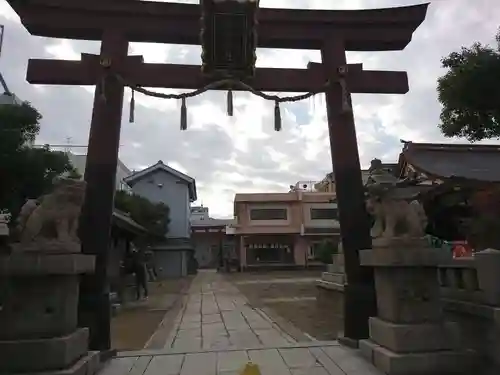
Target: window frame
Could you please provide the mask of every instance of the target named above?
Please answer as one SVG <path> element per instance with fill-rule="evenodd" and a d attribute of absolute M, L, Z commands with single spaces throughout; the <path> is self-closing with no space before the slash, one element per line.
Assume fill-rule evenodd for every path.
<path fill-rule="evenodd" d="M 309 210 L 309 216 L 311 221 L 315 221 L 322 220 L 322 221 L 329 220 L 339 220 L 338 209 L 337 207 L 324 207 L 326 208 L 320 207 L 310 207 Z M 314 217 L 314 212 L 318 213 L 318 211 L 323 211 L 323 212 L 327 211 L 331 211 L 335 212 L 335 216 L 333 217 Z"/>
<path fill-rule="evenodd" d="M 288 208 L 286 207 L 250 207 L 249 210 L 249 217 L 250 221 L 255 222 L 276 221 L 286 221 L 289 219 L 288 214 Z M 252 214 L 255 211 L 280 211 L 285 213 L 284 217 L 277 217 L 257 218 L 253 217 Z"/>

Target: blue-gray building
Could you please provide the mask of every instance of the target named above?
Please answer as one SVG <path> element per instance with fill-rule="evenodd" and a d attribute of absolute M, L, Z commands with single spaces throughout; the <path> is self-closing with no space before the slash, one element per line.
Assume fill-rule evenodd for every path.
<path fill-rule="evenodd" d="M 131 187 L 133 192 L 145 198 L 154 203 L 165 203 L 170 209 L 169 216 L 170 220 L 166 237 L 165 243 L 154 247 L 155 262 L 159 278 L 187 276 L 189 262 L 192 257 L 193 248 L 190 241 L 191 232 L 190 223 L 190 204 L 197 200 L 197 196 L 195 179 L 180 172 L 168 166 L 161 161 L 141 171 L 135 172 L 123 180 Z"/>

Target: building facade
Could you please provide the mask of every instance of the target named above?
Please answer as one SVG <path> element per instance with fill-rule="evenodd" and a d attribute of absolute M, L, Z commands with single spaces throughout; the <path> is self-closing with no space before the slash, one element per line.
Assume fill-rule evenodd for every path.
<path fill-rule="evenodd" d="M 194 222 L 199 221 L 208 220 L 210 219 L 208 207 L 200 206 L 192 206 L 190 210 L 190 222 Z"/>
<path fill-rule="evenodd" d="M 228 260 L 233 261 L 236 257 L 234 235 L 230 234 L 226 229 L 229 225 L 233 224 L 234 220 L 230 219 L 215 219 L 210 217 L 208 207 L 199 206 L 191 207 L 191 241 L 195 250 L 195 256 L 199 268 L 216 268 L 220 267 Z"/>
<path fill-rule="evenodd" d="M 241 270 L 249 269 L 253 267 L 277 265 L 306 267 L 318 263 L 314 260 L 319 256 L 316 252 L 320 243 L 326 239 L 338 241 L 340 237 L 340 226 L 334 192 L 322 192 L 307 188 L 302 188 L 299 182 L 297 187 L 286 193 L 236 194 L 234 205 L 236 221 L 234 229 Z"/>
<path fill-rule="evenodd" d="M 177 277 L 185 276 L 188 272 L 192 258 L 193 248 L 190 241 L 191 233 L 190 217 L 191 213 L 190 204 L 197 199 L 195 179 L 168 166 L 161 161 L 141 171 L 136 172 L 123 180 L 131 186 L 133 192 L 145 198 L 154 203 L 163 203 L 169 207 L 169 224 L 165 232 L 165 242 L 150 249 L 154 252 L 155 262 L 157 266 L 157 272 L 160 278 Z"/>
<path fill-rule="evenodd" d="M 190 204 L 197 199 L 196 185 L 194 179 L 166 165 L 161 161 L 141 171 L 135 173 L 124 179 L 131 187 L 133 192 L 149 200 L 154 203 L 162 203 L 166 205 L 170 208 L 170 220 L 168 230 L 165 237 L 169 238 L 190 239 L 190 219 L 191 215 Z"/>

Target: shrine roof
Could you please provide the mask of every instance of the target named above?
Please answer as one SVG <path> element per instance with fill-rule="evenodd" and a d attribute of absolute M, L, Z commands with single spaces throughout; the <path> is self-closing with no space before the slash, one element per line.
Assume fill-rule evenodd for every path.
<path fill-rule="evenodd" d="M 62 37 L 73 39 L 100 40 L 104 29 L 110 24 L 127 25 L 126 33 L 130 42 L 154 42 L 176 44 L 200 44 L 200 4 L 187 4 L 163 2 L 143 1 L 88 0 L 84 1 L 50 0 L 38 0 L 34 2 L 7 0 L 18 14 L 27 30 L 33 35 L 49 37 Z M 284 48 L 317 49 L 322 46 L 325 33 L 340 31 L 345 37 L 346 49 L 352 51 L 402 50 L 411 41 L 412 35 L 425 18 L 428 4 L 419 4 L 411 6 L 373 9 L 349 10 L 311 10 L 264 8 L 259 9 L 259 47 L 270 48 Z"/>
<path fill-rule="evenodd" d="M 148 230 L 139 224 L 131 218 L 129 214 L 119 210 L 115 209 L 112 215 L 113 221 L 117 226 L 121 228 L 130 232 L 136 233 L 140 233 L 144 234 L 148 232 Z"/>
<path fill-rule="evenodd" d="M 500 182 L 500 145 L 447 144 L 437 144 L 405 142 L 403 150 L 400 156 L 399 165 L 409 164 L 419 172 L 438 179 L 461 179 L 479 182 Z"/>
<path fill-rule="evenodd" d="M 173 176 L 178 178 L 183 181 L 188 185 L 190 202 L 191 201 L 193 202 L 197 200 L 197 195 L 196 184 L 195 179 L 165 164 L 160 160 L 155 164 L 147 168 L 140 171 L 134 173 L 124 179 L 125 182 L 131 186 L 133 186 L 136 182 L 141 180 L 145 178 L 155 172 L 162 171 Z"/>

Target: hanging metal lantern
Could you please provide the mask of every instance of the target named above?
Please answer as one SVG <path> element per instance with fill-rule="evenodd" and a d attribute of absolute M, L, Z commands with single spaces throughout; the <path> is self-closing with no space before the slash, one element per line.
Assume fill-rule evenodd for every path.
<path fill-rule="evenodd" d="M 257 14 L 260 0 L 201 0 L 200 3 L 202 11 L 201 24 L 202 66 L 202 73 L 213 79 L 233 78 L 243 80 L 252 77 L 255 72 L 257 37 Z"/>

